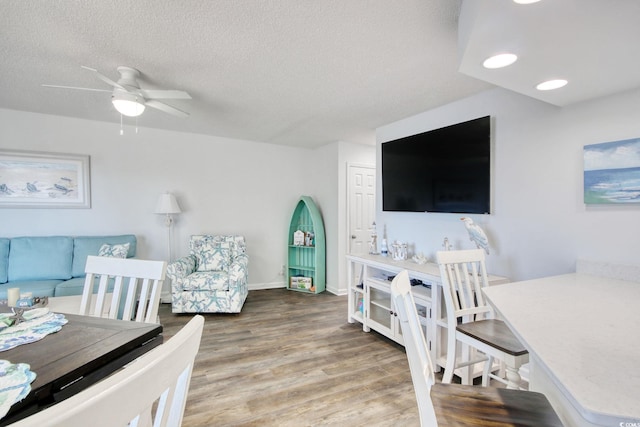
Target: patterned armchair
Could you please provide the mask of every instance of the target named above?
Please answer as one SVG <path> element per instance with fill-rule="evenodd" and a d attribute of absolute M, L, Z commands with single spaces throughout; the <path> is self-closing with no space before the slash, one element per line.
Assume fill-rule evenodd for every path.
<path fill-rule="evenodd" d="M 166 275 L 171 279 L 172 303 L 172 313 L 239 313 L 248 294 L 248 261 L 244 236 L 232 235 L 223 236 L 203 235 L 192 235 L 190 241 L 190 255 L 179 259 L 169 264 Z"/>

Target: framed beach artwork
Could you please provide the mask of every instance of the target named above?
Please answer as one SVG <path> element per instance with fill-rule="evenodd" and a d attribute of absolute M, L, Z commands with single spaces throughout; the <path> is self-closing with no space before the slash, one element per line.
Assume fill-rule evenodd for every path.
<path fill-rule="evenodd" d="M 0 149 L 0 208 L 90 208 L 90 170 L 89 155 L 83 155 L 4 150 Z"/>
<path fill-rule="evenodd" d="M 588 145 L 584 146 L 584 204 L 627 204 L 640 203 L 640 138 Z"/>

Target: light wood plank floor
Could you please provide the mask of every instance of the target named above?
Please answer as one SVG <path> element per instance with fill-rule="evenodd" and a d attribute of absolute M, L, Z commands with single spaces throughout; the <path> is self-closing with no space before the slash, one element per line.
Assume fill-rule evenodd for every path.
<path fill-rule="evenodd" d="M 374 332 L 364 333 L 360 324 L 349 324 L 346 320 L 346 296 L 341 297 L 325 292 L 316 296 L 283 289 L 251 291 L 241 314 L 206 314 L 202 342 L 194 367 L 183 426 L 315 426 L 324 425 L 347 426 L 419 426 L 419 420 L 412 383 L 404 348 Z M 161 304 L 160 315 L 166 340 L 192 317 L 172 314 L 168 304 Z"/>

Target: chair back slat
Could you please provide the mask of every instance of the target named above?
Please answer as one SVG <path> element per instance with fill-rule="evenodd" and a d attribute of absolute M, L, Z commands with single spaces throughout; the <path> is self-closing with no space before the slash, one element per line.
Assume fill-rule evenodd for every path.
<path fill-rule="evenodd" d="M 139 304 L 143 304 L 144 301 L 145 305 L 148 300 L 149 288 L 149 283 L 150 285 L 149 279 L 143 279 L 139 295 Z M 140 322 L 144 322 L 144 316 L 146 312 L 146 308 L 145 310 L 138 310 L 136 314 L 136 321 Z"/>
<path fill-rule="evenodd" d="M 422 426 L 430 426 L 437 427 L 435 412 L 430 396 L 432 386 L 435 382 L 434 371 L 427 344 L 422 329 L 413 297 L 407 271 L 405 270 L 396 275 L 391 284 L 391 292 L 394 306 L 399 318 L 406 351 L 417 401 Z"/>
<path fill-rule="evenodd" d="M 104 274 L 100 276 L 98 293 L 97 294 L 97 298 L 95 306 L 95 311 L 99 312 L 103 312 L 104 310 L 106 300 L 106 296 L 108 289 L 109 276 Z"/>
<path fill-rule="evenodd" d="M 133 318 L 137 300 L 136 296 L 138 287 L 139 279 L 136 277 L 130 277 L 128 281 L 126 297 L 122 315 L 123 318 L 129 319 Z M 116 306 L 116 314 L 118 309 Z"/>
<path fill-rule="evenodd" d="M 80 314 L 152 323 L 156 322 L 162 285 L 165 277 L 167 263 L 163 261 L 157 261 L 88 256 L 85 270 L 87 274 L 81 301 Z M 113 279 L 109 310 L 105 309 L 109 290 L 109 281 Z M 99 276 L 99 281 L 97 293 L 93 294 L 95 281 Z M 141 281 L 140 292 L 138 285 Z"/>
<path fill-rule="evenodd" d="M 116 319 L 118 312 L 118 302 L 121 298 L 123 285 L 122 284 L 123 280 L 123 276 L 116 276 L 114 279 L 114 284 L 108 317 L 112 319 Z M 99 290 L 99 295 L 103 295 L 102 294 Z M 105 274 L 101 277 L 107 277 Z M 97 309 L 93 312 L 98 312 Z M 124 315 L 123 318 L 127 318 Z"/>
<path fill-rule="evenodd" d="M 154 279 L 152 284 L 150 288 L 150 293 L 147 302 L 148 306 L 147 306 L 145 318 L 144 322 L 148 323 L 155 322 L 155 320 L 158 316 L 159 303 L 160 303 L 162 287 L 162 281 L 156 280 Z"/>
<path fill-rule="evenodd" d="M 90 304 L 93 292 L 93 286 L 94 280 L 96 276 L 92 272 L 88 271 L 90 272 L 86 272 L 85 280 L 81 300 L 79 314 L 82 315 L 89 315 Z"/>

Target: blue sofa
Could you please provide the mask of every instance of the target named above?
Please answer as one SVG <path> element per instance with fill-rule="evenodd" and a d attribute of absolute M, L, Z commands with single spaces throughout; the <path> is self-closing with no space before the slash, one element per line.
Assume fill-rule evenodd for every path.
<path fill-rule="evenodd" d="M 135 257 L 137 246 L 137 240 L 135 235 L 117 235 L 115 236 L 51 236 L 0 238 L 0 300 L 7 300 L 7 288 L 18 287 L 21 293 L 31 292 L 34 297 L 80 295 L 83 289 L 85 275 L 84 271 L 87 255 L 98 255 L 100 248 L 103 244 L 130 244 L 127 258 Z"/>

